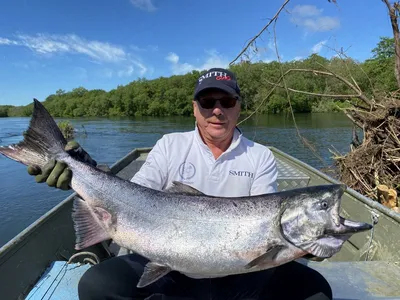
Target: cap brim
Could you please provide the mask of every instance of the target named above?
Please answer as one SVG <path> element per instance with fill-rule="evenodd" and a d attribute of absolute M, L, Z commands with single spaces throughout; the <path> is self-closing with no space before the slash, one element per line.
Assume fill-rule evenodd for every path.
<path fill-rule="evenodd" d="M 214 89 L 218 89 L 223 91 L 231 95 L 239 97 L 239 96 L 235 89 L 227 85 L 217 82 L 211 86 L 205 86 L 200 89 L 196 91 L 195 98 L 197 98 L 199 94 L 207 90 Z"/>

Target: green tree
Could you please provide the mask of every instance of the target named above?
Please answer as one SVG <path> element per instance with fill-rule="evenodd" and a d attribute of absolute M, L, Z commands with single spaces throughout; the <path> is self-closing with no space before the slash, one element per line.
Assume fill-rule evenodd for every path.
<path fill-rule="evenodd" d="M 384 37 L 380 37 L 380 40 L 375 48 L 372 49 L 373 57 L 373 58 L 381 60 L 383 59 L 384 60 L 390 58 L 390 59 L 394 58 L 395 54 L 395 43 L 394 38 Z"/>

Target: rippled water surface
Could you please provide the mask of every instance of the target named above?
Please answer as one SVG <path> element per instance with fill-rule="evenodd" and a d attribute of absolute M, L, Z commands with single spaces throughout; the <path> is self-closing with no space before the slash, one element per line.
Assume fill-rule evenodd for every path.
<path fill-rule="evenodd" d="M 291 117 L 272 115 L 254 117 L 240 126 L 246 136 L 258 142 L 276 147 L 299 159 L 304 161 L 319 169 L 332 163 L 330 149 L 335 149 L 347 153 L 351 139 L 351 123 L 343 114 L 325 114 L 302 114 L 296 115 L 296 121 L 302 136 L 312 143 L 323 162 L 315 156 L 300 142 Z M 194 118 L 172 117 L 168 118 L 105 119 L 74 119 L 70 120 L 77 131 L 76 139 L 99 163 L 112 164 L 134 148 L 152 146 L 163 134 L 171 132 L 192 130 L 194 126 Z M 45 184 L 36 184 L 33 177 L 27 174 L 25 166 L 0 156 L 0 247 L 71 193 L 50 188 Z M 22 132 L 28 128 L 29 118 L 0 118 L 0 145 L 6 145 L 16 143 L 22 139 Z"/>

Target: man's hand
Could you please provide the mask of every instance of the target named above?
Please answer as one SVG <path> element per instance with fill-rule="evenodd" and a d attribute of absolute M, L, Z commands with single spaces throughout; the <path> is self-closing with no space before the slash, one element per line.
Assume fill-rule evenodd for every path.
<path fill-rule="evenodd" d="M 65 163 L 54 160 L 50 160 L 42 169 L 38 167 L 33 165 L 29 165 L 27 170 L 30 175 L 35 176 L 36 182 L 41 183 L 46 182 L 49 186 L 58 188 L 64 190 L 68 190 L 72 188 L 69 187 L 72 177 L 72 172 Z M 86 163 L 96 166 L 97 162 L 91 158 L 89 154 L 75 141 L 69 141 L 65 147 L 66 152 L 67 152 L 74 158 Z"/>
<path fill-rule="evenodd" d="M 67 152 L 73 157 L 76 159 L 94 166 L 97 166 L 97 162 L 91 158 L 89 154 L 80 146 L 78 142 L 74 141 L 69 141 L 65 147 L 66 152 Z"/>

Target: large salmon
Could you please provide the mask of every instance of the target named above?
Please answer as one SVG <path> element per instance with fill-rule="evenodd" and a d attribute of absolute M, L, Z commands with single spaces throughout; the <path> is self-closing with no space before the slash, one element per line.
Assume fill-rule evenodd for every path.
<path fill-rule="evenodd" d="M 128 181 L 72 158 L 64 149 L 66 141 L 54 120 L 40 102 L 35 99 L 33 115 L 28 129 L 24 135 L 24 140 L 17 144 L 0 147 L 0 153 L 25 165 L 36 165 L 42 168 L 51 158 L 65 162 L 72 171 L 71 187 L 82 199 L 76 198 L 72 215 L 76 232 L 76 249 L 80 250 L 107 239 L 113 239 L 116 243 L 145 257 L 150 260 L 137 286 L 143 287 L 157 280 L 172 270 L 197 278 L 217 277 L 266 269 L 286 263 L 306 255 L 324 258 L 331 257 L 339 251 L 346 240 L 354 233 L 371 229 L 372 225 L 346 220 L 339 215 L 341 197 L 347 187 L 340 184 L 315 186 L 256 196 L 229 198 L 210 197 L 188 186 L 178 182 L 168 191 L 157 191 Z"/>

